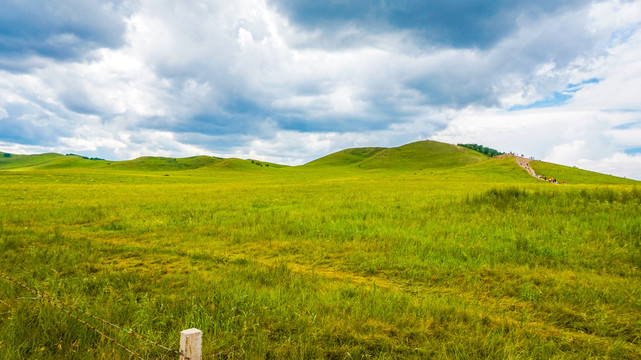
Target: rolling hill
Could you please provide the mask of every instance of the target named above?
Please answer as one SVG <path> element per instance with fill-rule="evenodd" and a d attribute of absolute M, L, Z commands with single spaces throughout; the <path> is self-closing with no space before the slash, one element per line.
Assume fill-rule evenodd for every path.
<path fill-rule="evenodd" d="M 36 167 L 48 164 L 65 157 L 63 155 L 55 153 L 48 153 L 33 155 L 21 155 L 15 154 L 3 153 L 0 157 L 0 169 L 4 170 L 22 168 L 29 168 Z"/>
<path fill-rule="evenodd" d="M 353 166 L 365 169 L 386 169 L 413 170 L 426 168 L 441 169 L 452 168 L 475 163 L 488 158 L 484 155 L 462 147 L 428 140 L 415 142 L 397 147 L 389 148 L 382 148 L 378 147 L 346 149 L 326 156 L 306 164 L 305 166 Z"/>
<path fill-rule="evenodd" d="M 366 147 L 364 148 L 352 148 L 339 151 L 328 155 L 305 164 L 304 166 L 345 166 L 359 163 L 387 149 L 386 148 L 378 147 Z"/>
<path fill-rule="evenodd" d="M 110 161 L 99 159 L 90 159 L 76 155 L 64 155 L 53 153 L 33 155 L 21 155 L 1 153 L 0 158 L 0 171 L 71 169 L 82 169 L 87 168 L 111 170 L 145 171 L 217 170 L 225 169 L 241 171 L 249 171 L 284 168 L 305 169 L 312 171 L 323 169 L 340 169 L 354 171 L 370 170 L 419 171 L 428 171 L 471 176 L 498 181 L 516 180 L 529 182 L 537 180 L 530 177 L 515 164 L 514 158 L 506 154 L 498 158 L 490 158 L 483 154 L 464 147 L 427 140 L 390 148 L 376 147 L 350 148 L 330 154 L 300 166 L 294 167 L 248 159 L 247 160 L 232 158 L 227 159 L 207 156 L 196 156 L 184 158 L 153 157 L 147 156 L 125 161 Z M 638 181 L 540 161 L 532 161 L 531 166 L 539 174 L 570 184 L 636 184 Z"/>
<path fill-rule="evenodd" d="M 220 158 L 205 156 L 197 156 L 185 158 L 150 157 L 145 156 L 132 160 L 116 162 L 112 162 L 110 166 L 114 169 L 129 170 L 165 171 L 188 170 L 209 166 L 224 160 Z"/>

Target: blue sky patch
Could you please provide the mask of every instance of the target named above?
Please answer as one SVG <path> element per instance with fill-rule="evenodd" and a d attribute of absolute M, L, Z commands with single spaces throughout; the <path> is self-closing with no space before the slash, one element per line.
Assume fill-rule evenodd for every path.
<path fill-rule="evenodd" d="M 614 127 L 614 129 L 621 130 L 625 130 L 638 127 L 641 127 L 641 121 L 636 121 L 638 122 L 633 122 L 624 124 Z"/>
<path fill-rule="evenodd" d="M 591 84 L 595 84 L 600 82 L 601 81 L 597 78 L 593 78 L 586 80 L 576 84 L 568 84 L 564 92 L 573 92 L 571 93 L 577 92 L 583 88 L 583 85 Z"/>
<path fill-rule="evenodd" d="M 566 104 L 573 96 L 573 94 L 581 90 L 585 84 L 593 84 L 601 82 L 596 78 L 592 78 L 576 84 L 568 84 L 566 88 L 559 92 L 554 92 L 553 95 L 542 100 L 538 100 L 533 103 L 525 105 L 516 105 L 509 108 L 508 111 L 515 111 L 531 109 L 536 108 L 543 108 L 559 106 Z"/>
<path fill-rule="evenodd" d="M 565 92 L 555 92 L 552 96 L 535 102 L 527 105 L 515 105 L 508 109 L 508 111 L 515 111 L 531 109 L 536 108 L 544 108 L 558 106 L 565 104 L 568 100 L 572 98 L 572 94 Z"/>

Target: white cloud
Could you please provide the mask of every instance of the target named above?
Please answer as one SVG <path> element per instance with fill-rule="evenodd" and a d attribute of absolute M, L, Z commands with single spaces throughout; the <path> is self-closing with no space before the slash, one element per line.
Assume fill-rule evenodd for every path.
<path fill-rule="evenodd" d="M 607 157 L 595 160 L 591 159 L 580 159 L 576 161 L 577 167 L 607 174 L 626 177 L 632 179 L 641 180 L 641 154 L 630 155 L 620 152 L 616 152 Z"/>
<path fill-rule="evenodd" d="M 587 155 L 589 147 L 588 143 L 584 140 L 575 140 L 570 143 L 566 143 L 553 146 L 548 152 L 545 159 L 551 162 L 562 164 L 565 164 L 579 161 Z"/>

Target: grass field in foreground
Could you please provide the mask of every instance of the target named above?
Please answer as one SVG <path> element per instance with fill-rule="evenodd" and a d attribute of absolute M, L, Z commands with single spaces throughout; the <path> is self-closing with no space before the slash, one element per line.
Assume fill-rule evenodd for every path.
<path fill-rule="evenodd" d="M 490 160 L 451 169 L 360 169 L 355 166 L 331 167 L 265 168 L 243 161 L 237 166 L 166 172 L 74 168 L 0 172 L 0 269 L 35 288 L 176 349 L 180 331 L 194 326 L 202 330 L 205 359 L 298 359 L 499 358 L 639 358 L 641 346 L 641 188 L 634 185 L 552 185 L 532 179 L 510 159 Z M 67 315 L 10 282 L 0 279 L 0 359 L 130 359 L 129 354 L 109 343 Z M 108 333 L 148 358 L 175 359 L 170 355 L 105 328 Z"/>

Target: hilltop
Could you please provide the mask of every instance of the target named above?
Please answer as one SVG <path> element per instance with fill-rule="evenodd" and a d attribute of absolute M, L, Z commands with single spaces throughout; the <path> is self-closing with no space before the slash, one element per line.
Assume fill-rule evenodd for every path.
<path fill-rule="evenodd" d="M 439 142 L 426 140 L 415 142 L 397 147 L 387 148 L 360 148 L 343 150 L 326 156 L 305 164 L 305 166 L 353 166 L 365 169 L 409 169 L 413 170 L 426 168 L 441 169 L 452 168 L 472 164 L 487 159 L 485 155 L 463 147 Z"/>

